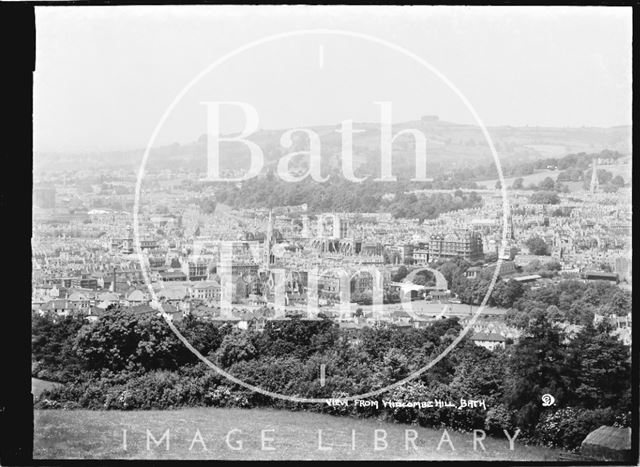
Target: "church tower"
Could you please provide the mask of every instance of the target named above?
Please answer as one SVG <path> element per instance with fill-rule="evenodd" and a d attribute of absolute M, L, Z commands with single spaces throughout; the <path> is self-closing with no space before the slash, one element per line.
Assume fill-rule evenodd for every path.
<path fill-rule="evenodd" d="M 303 238 L 307 238 L 311 237 L 309 222 L 309 218 L 307 215 L 303 215 L 305 216 L 302 216 L 302 230 L 301 235 Z"/>
<path fill-rule="evenodd" d="M 511 213 L 508 216 L 506 228 L 506 243 L 502 244 L 498 255 L 499 258 L 505 260 L 512 260 L 512 247 L 515 240 L 515 232 L 513 224 L 513 218 Z"/>

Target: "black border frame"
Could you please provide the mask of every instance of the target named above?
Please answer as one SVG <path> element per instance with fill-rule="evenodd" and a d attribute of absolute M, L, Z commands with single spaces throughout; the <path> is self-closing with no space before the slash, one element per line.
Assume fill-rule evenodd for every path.
<path fill-rule="evenodd" d="M 3 134 L 3 148 L 10 159 L 5 181 L 0 188 L 0 211 L 7 224 L 3 233 L 5 252 L 10 253 L 1 272 L 6 296 L 11 298 L 5 302 L 0 338 L 0 353 L 3 357 L 0 387 L 0 458 L 3 465 L 110 465 L 123 464 L 166 465 L 176 461 L 33 459 L 33 397 L 31 393 L 30 354 L 31 319 L 29 314 L 31 289 L 30 246 L 32 192 L 33 130 L 32 116 L 36 42 L 35 7 L 147 5 L 164 5 L 172 2 L 152 1 L 41 0 L 30 2 L 1 2 L 0 7 L 0 56 L 2 60 L 2 104 L 0 108 L 6 130 Z M 626 464 L 609 462 L 605 465 L 638 465 L 640 437 L 639 422 L 640 403 L 639 398 L 639 334 L 640 322 L 636 319 L 632 329 L 632 407 L 632 460 Z M 528 2 L 502 1 L 488 2 L 471 0 L 463 3 L 446 1 L 437 3 L 443 5 L 472 5 L 519 6 L 550 5 L 544 2 Z M 630 6 L 635 10 L 636 2 L 581 2 L 572 0 L 563 2 L 563 6 Z M 524 465 L 603 465 L 599 462 L 560 461 L 547 462 L 518 462 Z M 508 461 L 445 461 L 445 463 L 460 463 L 476 465 L 513 465 Z M 230 3 L 211 1 L 187 1 L 187 5 L 213 5 Z M 354 5 L 375 5 L 375 2 L 346 2 L 339 4 Z M 233 461 L 188 461 L 200 465 Z M 640 195 L 634 193 L 633 198 L 633 219 Z M 307 1 L 304 5 L 327 5 L 332 3 Z M 412 5 L 416 2 L 399 2 L 395 5 Z M 637 117 L 637 108 L 633 106 L 633 117 Z M 636 14 L 632 30 L 636 31 Z M 296 461 L 285 461 L 293 465 Z"/>

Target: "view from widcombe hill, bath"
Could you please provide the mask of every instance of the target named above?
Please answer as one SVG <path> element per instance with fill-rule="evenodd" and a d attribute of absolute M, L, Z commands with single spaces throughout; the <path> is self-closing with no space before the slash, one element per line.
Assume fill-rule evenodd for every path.
<path fill-rule="evenodd" d="M 62 460 L 401 460 L 549 462 L 633 464 L 637 462 L 632 352 L 632 11 L 628 7 L 404 6 L 180 6 L 36 6 L 33 87 L 33 177 L 31 253 L 31 374 L 33 402 L 33 461 L 56 464 Z"/>

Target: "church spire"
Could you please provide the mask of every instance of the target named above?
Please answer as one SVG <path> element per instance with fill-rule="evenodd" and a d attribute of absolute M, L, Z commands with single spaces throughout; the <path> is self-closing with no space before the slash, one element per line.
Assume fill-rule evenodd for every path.
<path fill-rule="evenodd" d="M 268 267 L 272 262 L 271 260 L 272 256 L 273 231 L 273 225 L 272 210 L 269 210 L 269 216 L 268 225 L 265 240 L 265 263 Z"/>

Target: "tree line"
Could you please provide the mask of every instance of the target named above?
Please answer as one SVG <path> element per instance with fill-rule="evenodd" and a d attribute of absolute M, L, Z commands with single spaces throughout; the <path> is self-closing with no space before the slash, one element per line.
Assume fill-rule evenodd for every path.
<path fill-rule="evenodd" d="M 445 212 L 462 209 L 479 207 L 482 203 L 481 197 L 475 192 L 466 193 L 459 190 L 448 193 L 437 193 L 429 195 L 420 195 L 411 192 L 427 188 L 421 183 L 400 180 L 396 182 L 378 182 L 367 180 L 358 184 L 339 178 L 333 178 L 324 183 L 316 182 L 288 183 L 270 174 L 262 178 L 256 178 L 243 182 L 240 186 L 223 184 L 217 186 L 216 201 L 238 208 L 272 208 L 278 206 L 296 206 L 307 204 L 309 211 L 313 213 L 332 212 L 375 212 L 390 213 L 396 218 L 432 219 Z"/>

